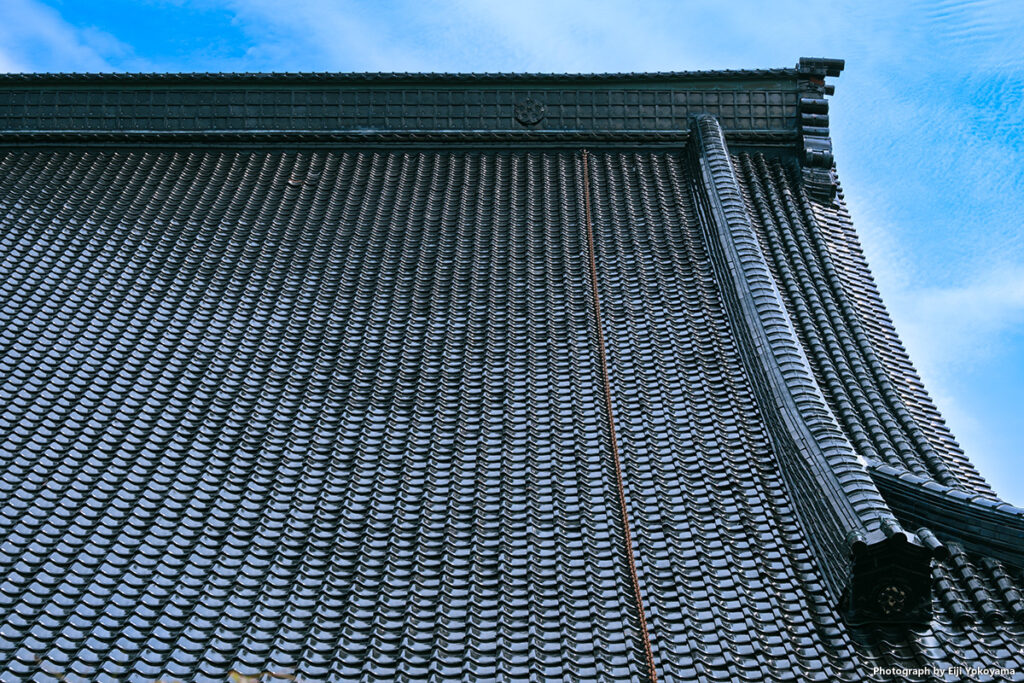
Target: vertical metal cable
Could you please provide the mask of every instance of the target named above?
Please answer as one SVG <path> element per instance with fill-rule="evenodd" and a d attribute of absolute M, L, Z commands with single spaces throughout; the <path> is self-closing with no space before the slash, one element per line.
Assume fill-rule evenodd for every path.
<path fill-rule="evenodd" d="M 643 606 L 630 530 L 621 460 L 617 445 L 612 408 L 612 399 L 606 353 L 601 319 L 595 250 L 591 216 L 590 181 L 589 175 L 588 150 L 582 150 L 583 181 L 584 187 L 584 208 L 588 251 L 594 307 L 599 361 L 601 369 L 611 445 L 616 477 L 617 490 L 623 522 L 625 546 L 640 624 L 642 638 L 651 682 L 656 683 L 657 679 L 654 663 L 652 646 Z"/>

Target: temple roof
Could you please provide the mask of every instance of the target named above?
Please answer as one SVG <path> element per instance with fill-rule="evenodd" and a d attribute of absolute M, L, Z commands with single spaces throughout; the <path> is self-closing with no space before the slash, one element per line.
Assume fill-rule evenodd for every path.
<path fill-rule="evenodd" d="M 804 59 L 792 69 L 607 75 L 265 74 L 38 74 L 0 75 L 0 671 L 30 681 L 481 680 L 962 680 L 960 668 L 1004 670 L 972 678 L 1024 680 L 1024 511 L 999 500 L 956 443 L 916 374 L 881 301 L 845 206 L 828 132 L 828 100 L 840 60 Z"/>

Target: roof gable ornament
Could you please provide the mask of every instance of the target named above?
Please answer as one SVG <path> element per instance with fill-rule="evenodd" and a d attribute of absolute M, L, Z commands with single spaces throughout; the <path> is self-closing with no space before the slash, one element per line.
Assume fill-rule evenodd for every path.
<path fill-rule="evenodd" d="M 817 198 L 831 201 L 836 196 L 837 186 L 835 175 L 832 170 L 834 161 L 829 129 L 829 102 L 824 96 L 834 94 L 834 86 L 825 83 L 825 77 L 838 77 L 845 65 L 845 60 L 822 58 L 801 58 L 798 63 L 799 80 L 801 93 L 798 110 L 798 124 L 802 145 L 803 177 L 809 192 Z"/>
<path fill-rule="evenodd" d="M 879 529 L 864 535 L 855 535 L 851 544 L 852 563 L 849 583 L 841 598 L 841 609 L 848 623 L 853 626 L 882 623 L 900 623 L 917 624 L 930 622 L 932 614 L 932 557 L 940 558 L 949 552 L 941 545 L 935 550 L 926 547 L 917 536 L 891 523 L 882 523 Z"/>
<path fill-rule="evenodd" d="M 516 102 L 514 106 L 514 116 L 517 122 L 523 125 L 530 126 L 538 124 L 543 119 L 546 109 L 545 105 L 541 102 L 531 97 L 527 97 Z"/>

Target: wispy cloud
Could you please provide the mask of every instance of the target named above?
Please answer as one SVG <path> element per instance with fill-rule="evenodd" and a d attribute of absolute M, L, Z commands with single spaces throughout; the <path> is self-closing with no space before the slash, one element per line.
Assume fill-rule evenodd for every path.
<path fill-rule="evenodd" d="M 803 2 L 788 0 L 770 4 L 746 2 L 739 7 L 704 0 L 685 3 L 657 0 L 633 4 L 604 0 L 551 2 L 546 0 L 521 0 L 513 4 L 496 0 L 402 1 L 383 5 L 356 1 L 294 0 L 285 7 L 270 0 L 225 0 L 220 4 L 230 7 L 252 42 L 249 55 L 258 64 L 301 65 L 304 69 L 467 71 L 610 71 L 679 70 L 792 64 L 798 54 L 819 52 L 797 46 L 826 46 L 825 35 L 841 30 L 840 16 L 826 12 L 808 12 Z"/>
<path fill-rule="evenodd" d="M 1003 495 L 1024 504 L 1024 480 L 1007 463 L 1024 448 L 1018 426 L 1024 405 L 1024 393 L 1012 378 L 1024 375 L 1024 231 L 1018 208 L 1024 203 L 1024 55 L 1017 47 L 1024 24 L 1024 4 L 981 1 L 914 2 L 862 7 L 864 24 L 851 41 L 836 37 L 836 44 L 847 48 L 848 70 L 839 81 L 833 109 L 833 136 L 852 215 L 891 315 L 928 389 L 970 457 Z"/>
<path fill-rule="evenodd" d="M 431 20 L 418 4 L 402 3 L 386 6 L 354 1 L 296 0 L 284 6 L 275 0 L 227 0 L 221 3 L 235 14 L 235 21 L 250 41 L 245 56 L 252 68 L 274 71 L 318 71 L 333 70 L 356 71 L 413 71 L 426 69 L 437 48 L 424 39 L 424 28 L 430 28 Z"/>
<path fill-rule="evenodd" d="M 0 70 L 9 72 L 28 71 L 111 71 L 115 68 L 111 58 L 122 62 L 133 54 L 133 49 L 108 33 L 93 27 L 76 27 L 65 21 L 57 10 L 33 0 L 5 0 L 0 6 Z"/>
<path fill-rule="evenodd" d="M 84 32 L 66 23 L 56 10 L 31 0 L 10 0 L 0 5 L 0 45 L 3 52 L 2 64 L 6 67 L 19 70 L 110 70 L 111 66 L 84 38 Z"/>
<path fill-rule="evenodd" d="M 957 370 L 958 366 L 980 362 L 995 354 L 1005 352 L 1001 345 L 1009 340 L 1006 336 L 1024 328 L 1024 267 L 1016 267 L 979 274 L 976 280 L 952 287 L 934 288 L 909 288 L 896 291 L 890 299 L 890 305 L 900 322 L 901 332 L 908 346 L 914 349 L 917 363 L 930 374 L 940 376 Z"/>
<path fill-rule="evenodd" d="M 0 72 L 11 73 L 31 71 L 16 60 L 16 57 L 10 54 L 1 47 L 0 48 Z"/>
<path fill-rule="evenodd" d="M 1024 398 L 1020 383 L 1024 376 L 1024 361 L 1021 357 L 1024 334 L 1024 267 L 1015 265 L 978 273 L 972 278 L 956 275 L 965 283 L 947 287 L 916 286 L 906 282 L 888 292 L 886 298 L 900 334 L 928 389 L 960 443 L 978 468 L 1001 495 L 1018 505 L 1024 505 L 1024 482 L 1019 473 L 1016 457 L 1021 447 L 1019 427 Z"/>

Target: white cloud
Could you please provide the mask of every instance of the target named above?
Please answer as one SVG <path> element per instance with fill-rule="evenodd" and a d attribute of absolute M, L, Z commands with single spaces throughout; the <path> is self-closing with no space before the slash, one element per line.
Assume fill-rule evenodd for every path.
<path fill-rule="evenodd" d="M 383 6 L 354 1 L 294 0 L 285 8 L 272 0 L 223 0 L 253 42 L 248 56 L 257 63 L 275 68 L 307 68 L 351 70 L 500 71 L 543 71 L 570 72 L 672 70 L 792 65 L 800 54 L 816 53 L 828 44 L 825 35 L 840 31 L 840 18 L 829 12 L 807 12 L 804 3 L 791 0 L 766 6 L 751 1 L 743 9 L 708 1 L 682 3 L 660 0 L 630 4 L 605 0 L 551 2 L 547 0 L 416 2 L 404 1 Z"/>
<path fill-rule="evenodd" d="M 333 2 L 329 0 L 295 0 L 284 6 L 275 0 L 227 0 L 223 4 L 235 14 L 235 22 L 244 29 L 251 42 L 245 56 L 251 67 L 277 71 L 293 70 L 398 71 L 419 70 L 428 58 L 414 47 L 394 38 L 396 26 L 389 22 L 384 10 L 372 5 L 367 8 L 357 2 Z"/>
<path fill-rule="evenodd" d="M 56 72 L 111 71 L 117 69 L 123 70 L 125 64 L 143 64 L 134 58 L 134 49 L 110 34 L 94 27 L 77 27 L 65 21 L 57 10 L 34 0 L 4 0 L 0 5 L 0 71 L 9 72 L 45 71 Z"/>
<path fill-rule="evenodd" d="M 24 72 L 29 70 L 24 66 L 13 56 L 9 54 L 2 48 L 0 48 L 0 72 L 7 73 L 11 73 Z"/>
<path fill-rule="evenodd" d="M 935 288 L 908 288 L 887 292 L 886 299 L 902 339 L 930 394 L 970 459 L 1001 495 L 1017 505 L 1024 505 L 1024 487 L 1012 456 L 1020 447 L 1019 423 L 1013 415 L 1020 415 L 1022 396 L 1018 390 L 1006 386 L 996 387 L 1002 375 L 1017 376 L 1021 366 L 1020 341 L 1024 336 L 1024 265 L 998 267 L 958 286 Z"/>
<path fill-rule="evenodd" d="M 913 355 L 918 365 L 930 375 L 940 376 L 1004 351 L 1000 344 L 1006 335 L 1024 329 L 1024 264 L 983 273 L 974 280 L 956 287 L 907 289 L 890 293 L 890 306 L 900 325 L 900 330 L 906 344 L 914 351 Z"/>

